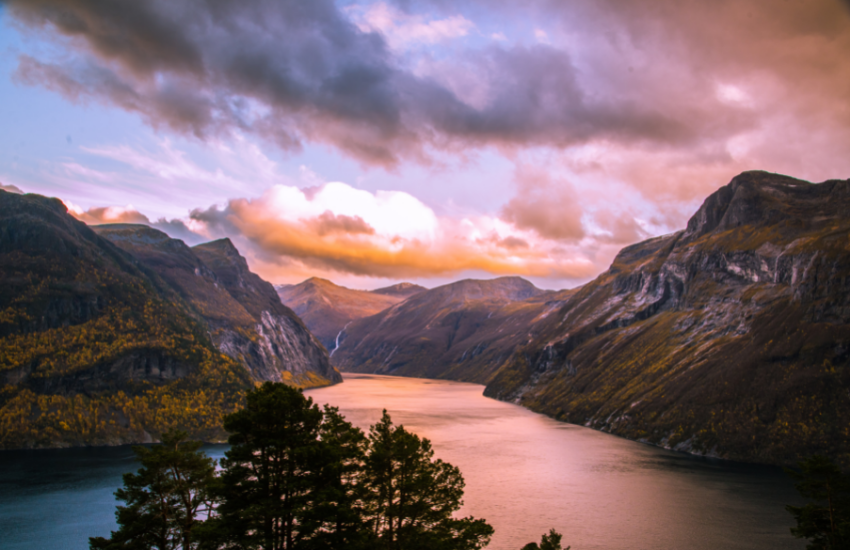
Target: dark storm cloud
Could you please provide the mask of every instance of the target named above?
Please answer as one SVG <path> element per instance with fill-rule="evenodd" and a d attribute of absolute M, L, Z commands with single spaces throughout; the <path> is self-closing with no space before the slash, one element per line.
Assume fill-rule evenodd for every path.
<path fill-rule="evenodd" d="M 329 143 L 365 163 L 393 166 L 403 159 L 427 161 L 431 149 L 457 152 L 466 147 L 520 147 L 538 145 L 562 147 L 595 139 L 654 143 L 664 147 L 685 146 L 712 134 L 712 124 L 739 128 L 751 122 L 740 110 L 725 108 L 712 99 L 698 108 L 676 109 L 649 96 L 633 98 L 617 90 L 590 90 L 579 81 L 571 54 L 544 44 L 506 48 L 490 45 L 464 55 L 489 90 L 487 103 L 473 108 L 435 76 L 417 76 L 405 69 L 379 33 L 361 31 L 331 0 L 250 0 L 238 3 L 215 0 L 164 1 L 108 0 L 9 0 L 12 14 L 29 27 L 60 35 L 83 59 L 50 61 L 22 55 L 16 77 L 26 83 L 44 85 L 78 101 L 104 101 L 141 114 L 151 124 L 204 138 L 234 131 L 257 134 L 284 149 L 296 150 L 306 141 Z"/>

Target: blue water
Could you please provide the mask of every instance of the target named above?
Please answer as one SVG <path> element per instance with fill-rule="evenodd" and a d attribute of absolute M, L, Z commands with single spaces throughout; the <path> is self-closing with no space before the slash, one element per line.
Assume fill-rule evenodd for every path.
<path fill-rule="evenodd" d="M 136 471 L 139 467 L 130 446 L 117 447 L 0 452 L 0 549 L 5 550 L 88 549 L 88 536 L 109 536 L 110 531 L 117 527 L 114 517 L 116 501 L 112 493 L 121 486 L 123 473 Z M 208 445 L 203 448 L 212 457 L 221 459 L 227 447 L 223 445 Z"/>

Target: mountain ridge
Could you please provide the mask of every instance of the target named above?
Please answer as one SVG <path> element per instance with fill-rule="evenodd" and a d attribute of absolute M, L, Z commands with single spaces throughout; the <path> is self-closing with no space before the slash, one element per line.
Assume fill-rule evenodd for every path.
<path fill-rule="evenodd" d="M 503 362 L 528 336 L 523 330 L 538 317 L 570 295 L 572 291 L 543 291 L 524 279 L 517 277 L 502 277 L 489 280 L 465 279 L 424 291 L 371 317 L 353 321 L 342 333 L 339 346 L 334 355 L 335 362 L 341 369 L 361 372 L 447 378 L 473 382 L 486 383 L 493 374 L 491 366 Z"/>
<path fill-rule="evenodd" d="M 31 194 L 0 193 L 0 448 L 20 448 L 153 442 L 167 426 L 183 428 L 194 438 L 219 441 L 223 436 L 221 418 L 239 406 L 245 390 L 269 374 L 249 371 L 243 357 L 221 353 L 206 315 L 220 304 L 203 302 L 212 295 L 237 311 L 240 301 L 214 285 L 223 278 L 212 272 L 187 245 L 148 227 L 100 228 L 101 232 L 111 232 L 116 244 L 69 215 L 62 201 Z M 312 369 L 303 378 L 282 376 L 290 382 L 305 385 L 326 384 L 339 379 L 339 373 L 332 369 L 319 342 L 310 344 L 325 357 L 328 379 Z M 255 321 L 243 306 L 244 316 L 229 321 L 250 323 Z M 284 310 L 271 286 L 265 283 L 266 293 Z M 186 289 L 190 286 L 200 288 L 194 303 Z M 182 276 L 193 284 L 179 285 Z M 250 337 L 249 327 L 237 327 Z"/>
<path fill-rule="evenodd" d="M 276 290 L 282 302 L 291 308 L 303 320 L 305 324 L 329 350 L 334 350 L 337 338 L 345 327 L 354 320 L 373 315 L 418 293 L 421 287 L 407 283 L 402 283 L 374 291 L 355 290 L 340 286 L 326 279 L 313 277 L 295 285 L 278 285 Z"/>
<path fill-rule="evenodd" d="M 189 247 L 184 243 L 148 226 L 131 224 L 104 224 L 92 227 L 94 231 L 108 239 L 158 272 L 181 297 L 193 306 L 197 317 L 208 326 L 213 343 L 222 352 L 243 364 L 257 381 L 284 381 L 307 387 L 324 384 L 322 379 L 332 382 L 342 381 L 331 365 L 325 351 L 294 312 L 281 303 L 272 285 L 250 271 L 247 263 L 230 239 L 225 238 Z"/>

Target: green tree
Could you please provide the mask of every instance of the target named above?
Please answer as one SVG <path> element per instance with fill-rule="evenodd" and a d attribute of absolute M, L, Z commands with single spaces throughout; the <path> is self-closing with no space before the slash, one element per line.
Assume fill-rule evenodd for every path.
<path fill-rule="evenodd" d="M 473 550 L 485 547 L 493 533 L 493 528 L 483 520 L 471 518 L 455 519 L 452 514 L 461 507 L 464 484 L 463 477 L 457 468 L 438 459 L 434 461 L 430 442 L 406 431 L 402 426 L 394 426 L 385 409 L 379 423 L 370 428 L 368 452 L 365 462 L 365 511 L 372 538 L 372 547 L 390 550 Z"/>
<path fill-rule="evenodd" d="M 562 535 L 553 529 L 551 529 L 548 535 L 544 534 L 539 545 L 533 542 L 526 545 L 521 549 L 523 550 L 570 550 L 571 546 L 563 549 L 561 545 Z"/>
<path fill-rule="evenodd" d="M 796 487 L 802 496 L 813 501 L 801 507 L 787 506 L 786 508 L 795 518 L 798 525 L 790 530 L 795 537 L 809 539 L 808 550 L 843 550 L 850 549 L 850 476 L 844 473 L 828 458 L 816 455 L 799 463 L 799 472 L 786 470 L 797 482 Z"/>
<path fill-rule="evenodd" d="M 309 548 L 325 525 L 318 516 L 328 508 L 327 498 L 345 498 L 322 484 L 331 474 L 333 465 L 345 451 L 330 449 L 334 444 L 322 442 L 323 426 L 326 434 L 332 429 L 323 424 L 324 413 L 299 390 L 280 383 L 268 382 L 246 395 L 246 408 L 225 417 L 224 428 L 231 433 L 228 441 L 232 445 L 221 462 L 223 469 L 216 484 L 215 493 L 222 499 L 215 516 L 204 529 L 207 546 L 213 548 L 288 550 Z M 333 417 L 332 422 L 342 422 L 339 418 Z"/>
<path fill-rule="evenodd" d="M 344 548 L 350 550 L 367 547 L 368 534 L 363 527 L 363 477 L 366 446 L 366 438 L 362 431 L 345 420 L 336 408 L 325 405 L 320 434 L 319 454 L 316 461 L 316 491 L 303 520 L 303 525 L 311 533 L 305 542 L 305 549 L 333 549 Z"/>
<path fill-rule="evenodd" d="M 208 489 L 215 472 L 214 461 L 199 451 L 200 442 L 186 442 L 186 433 L 177 431 L 169 431 L 162 435 L 162 444 L 151 448 L 133 447 L 142 466 L 136 474 L 128 473 L 123 476 L 124 487 L 115 492 L 116 497 L 127 505 L 117 507 L 116 516 L 119 527 L 118 531 L 113 531 L 110 538 L 90 537 L 90 546 L 93 550 L 142 549 L 172 550 L 180 548 L 186 550 L 199 548 L 194 532 L 197 526 L 211 511 L 213 506 Z"/>

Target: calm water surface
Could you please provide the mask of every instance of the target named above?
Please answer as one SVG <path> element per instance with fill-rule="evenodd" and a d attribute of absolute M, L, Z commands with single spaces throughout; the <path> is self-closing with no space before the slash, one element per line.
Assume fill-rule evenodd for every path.
<path fill-rule="evenodd" d="M 791 483 L 780 469 L 693 458 L 555 421 L 512 405 L 482 397 L 482 386 L 440 381 L 348 374 L 343 385 L 307 391 L 316 402 L 338 406 L 349 420 L 364 429 L 378 420 L 384 407 L 390 412 L 395 423 L 432 440 L 437 456 L 459 467 L 466 480 L 464 514 L 487 519 L 496 530 L 490 550 L 517 550 L 553 527 L 565 534 L 563 541 L 575 550 L 608 549 L 662 550 L 667 549 L 698 550 L 739 549 L 767 550 L 802 549 L 805 544 L 789 536 L 790 516 L 784 509 L 785 504 L 799 502 Z M 0 547 L 4 550 L 55 548 L 86 549 L 88 536 L 105 535 L 115 527 L 113 491 L 121 485 L 121 474 L 138 468 L 128 447 L 105 449 L 61 450 L 0 453 Z M 225 446 L 207 446 L 206 451 L 213 457 L 222 457 Z"/>

